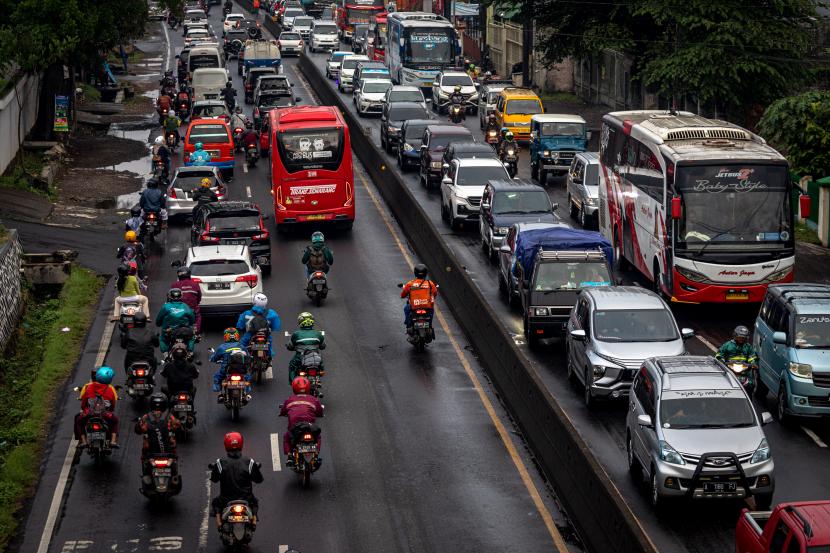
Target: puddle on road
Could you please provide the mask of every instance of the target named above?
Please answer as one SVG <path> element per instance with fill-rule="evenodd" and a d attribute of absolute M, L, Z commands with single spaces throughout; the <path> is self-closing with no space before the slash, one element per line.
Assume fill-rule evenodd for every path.
<path fill-rule="evenodd" d="M 145 120 L 127 123 L 112 123 L 107 135 L 140 142 L 146 146 L 147 154 L 140 159 L 123 162 L 115 165 L 100 167 L 98 169 L 107 169 L 115 171 L 123 171 L 132 173 L 142 178 L 145 184 L 150 174 L 152 157 L 149 138 L 155 125 L 153 121 L 154 116 L 148 116 Z M 116 209 L 123 210 L 128 210 L 138 202 L 141 190 L 127 194 L 120 195 L 115 198 Z M 150 91 L 146 96 L 157 96 L 159 91 Z"/>

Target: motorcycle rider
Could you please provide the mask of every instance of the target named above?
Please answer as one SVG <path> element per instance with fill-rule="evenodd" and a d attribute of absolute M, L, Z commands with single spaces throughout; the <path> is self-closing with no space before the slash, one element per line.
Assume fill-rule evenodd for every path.
<path fill-rule="evenodd" d="M 258 133 L 254 130 L 252 121 L 246 118 L 244 125 L 244 130 L 240 138 L 240 144 L 245 152 L 252 145 L 256 148 L 258 147 L 259 137 Z"/>
<path fill-rule="evenodd" d="M 180 343 L 172 344 L 169 358 L 165 363 L 162 369 L 161 374 L 166 380 L 165 392 L 170 396 L 180 393 L 188 393 L 193 397 L 195 396 L 196 388 L 193 381 L 199 376 L 199 372 L 195 365 L 188 358 L 188 350 L 186 345 Z"/>
<path fill-rule="evenodd" d="M 84 385 L 80 392 L 81 410 L 75 417 L 74 430 L 75 439 L 80 441 L 78 448 L 86 448 L 87 442 L 85 431 L 85 424 L 88 417 L 94 413 L 93 403 L 102 401 L 105 410 L 98 414 L 106 420 L 110 434 L 110 445 L 113 449 L 118 447 L 117 438 L 119 427 L 119 419 L 114 413 L 117 400 L 117 394 L 115 389 L 111 384 L 114 374 L 113 369 L 107 366 L 101 366 L 95 373 L 94 380 Z"/>
<path fill-rule="evenodd" d="M 325 243 L 325 238 L 322 232 L 316 231 L 311 235 L 311 244 L 305 248 L 301 262 L 306 265 L 307 277 L 316 271 L 321 271 L 327 274 L 333 262 L 333 252 Z"/>
<path fill-rule="evenodd" d="M 163 125 L 165 116 L 163 111 L 166 109 L 168 114 L 172 112 L 172 100 L 171 96 L 164 92 L 158 97 L 156 104 L 156 110 L 159 116 L 159 120 Z"/>
<path fill-rule="evenodd" d="M 150 178 L 146 184 L 147 188 L 140 194 L 139 204 L 145 216 L 149 213 L 154 213 L 158 214 L 161 221 L 161 228 L 165 228 L 167 223 L 166 196 L 165 192 L 160 189 L 158 180 L 154 178 Z"/>
<path fill-rule="evenodd" d="M 202 297 L 202 293 L 199 283 L 191 278 L 191 271 L 189 267 L 182 265 L 177 270 L 177 276 L 178 280 L 172 283 L 169 288 L 172 289 L 180 289 L 182 293 L 182 301 L 191 308 L 194 313 L 195 319 L 195 330 L 196 334 L 201 334 L 201 317 L 200 304 Z"/>
<path fill-rule="evenodd" d="M 151 171 L 154 171 L 156 165 L 159 161 L 163 162 L 164 170 L 163 178 L 166 179 L 169 174 L 171 163 L 171 154 L 165 143 L 164 136 L 160 135 L 154 139 L 154 144 L 152 148 L 152 164 Z"/>
<path fill-rule="evenodd" d="M 116 257 L 123 263 L 135 266 L 140 279 L 144 280 L 145 274 L 144 269 L 147 257 L 143 244 L 138 240 L 138 236 L 134 230 L 127 230 L 124 235 L 125 243 L 119 247 L 116 253 Z"/>
<path fill-rule="evenodd" d="M 151 395 L 149 399 L 150 411 L 139 418 L 135 425 L 135 433 L 143 436 L 142 450 L 141 455 L 142 475 L 149 475 L 149 467 L 144 464 L 152 455 L 167 454 L 177 458 L 175 432 L 181 428 L 181 424 L 177 417 L 167 411 L 168 401 L 164 394 L 157 392 Z"/>
<path fill-rule="evenodd" d="M 159 82 L 159 85 L 162 89 L 167 86 L 171 86 L 175 87 L 176 81 L 172 70 L 166 70 Z"/>
<path fill-rule="evenodd" d="M 227 368 L 231 355 L 235 352 L 239 352 L 243 351 L 239 341 L 241 336 L 237 328 L 229 327 L 224 330 L 223 335 L 224 342 L 218 346 L 210 357 L 209 362 L 218 363 L 219 367 L 213 376 L 213 383 L 212 392 L 221 392 L 221 382 L 225 379 L 227 372 Z"/>
<path fill-rule="evenodd" d="M 283 449 L 286 456 L 286 466 L 294 467 L 294 460 L 291 454 L 294 445 L 292 431 L 297 424 L 303 422 L 315 425 L 317 417 L 324 416 L 323 407 L 319 400 L 310 393 L 310 381 L 304 377 L 297 377 L 291 383 L 293 394 L 287 398 L 280 408 L 279 416 L 289 417 L 287 429 L 283 436 Z M 317 432 L 316 439 L 319 452 L 321 444 L 320 432 Z M 318 454 L 317 465 L 321 464 L 322 459 Z"/>
<path fill-rule="evenodd" d="M 230 13 L 231 12 L 233 8 L 233 4 L 232 0 L 226 0 L 223 5 L 223 9 L 226 13 Z"/>
<path fill-rule="evenodd" d="M 197 202 L 193 208 L 192 212 L 194 217 L 195 217 L 197 210 L 204 205 L 219 201 L 219 197 L 212 189 L 213 182 L 208 176 L 201 179 L 199 187 L 191 193 L 191 199 Z"/>
<path fill-rule="evenodd" d="M 400 294 L 401 299 L 406 297 L 407 301 L 404 306 L 405 325 L 407 334 L 412 334 L 411 310 L 413 306 L 427 309 L 431 322 L 434 315 L 434 301 L 438 294 L 438 290 L 436 284 L 428 279 L 428 268 L 423 264 L 418 264 L 414 266 L 413 271 L 415 278 L 405 284 Z"/>
<path fill-rule="evenodd" d="M 496 118 L 495 113 L 491 112 L 491 113 L 487 115 L 487 121 L 485 131 L 488 135 L 491 130 L 495 130 L 498 137 L 499 127 Z"/>
<path fill-rule="evenodd" d="M 190 155 L 188 160 L 192 165 L 197 166 L 204 166 L 208 164 L 211 160 L 211 154 L 203 149 L 203 145 L 201 142 L 197 142 L 194 146 L 194 152 Z"/>
<path fill-rule="evenodd" d="M 324 332 L 314 329 L 315 323 L 313 315 L 308 312 L 303 312 L 298 315 L 297 322 L 299 329 L 293 332 L 287 345 L 288 350 L 295 352 L 289 363 L 288 370 L 289 384 L 293 382 L 299 371 L 302 367 L 303 347 L 316 347 L 321 350 L 326 349 Z M 325 370 L 322 362 L 319 370 Z"/>
<path fill-rule="evenodd" d="M 238 128 L 243 129 L 245 128 L 245 123 L 247 119 L 243 112 L 242 106 L 237 106 L 234 111 L 233 115 L 231 119 L 231 127 L 234 129 Z"/>
<path fill-rule="evenodd" d="M 464 103 L 465 99 L 463 94 L 461 92 L 462 88 L 459 84 L 454 87 L 453 93 L 451 93 L 449 97 L 450 109 L 447 110 L 450 111 L 451 107 L 458 104 L 461 108 L 461 116 L 463 120 L 465 117 L 465 112 Z"/>
<path fill-rule="evenodd" d="M 118 276 L 116 282 L 116 286 L 117 294 L 114 300 L 114 307 L 112 321 L 118 321 L 120 318 L 122 304 L 135 302 L 140 305 L 141 311 L 145 317 L 149 316 L 149 307 L 148 298 L 141 293 L 141 286 L 136 276 L 130 274 L 130 266 L 123 262 L 117 269 Z"/>
<path fill-rule="evenodd" d="M 507 131 L 503 133 L 503 139 L 499 145 L 498 152 L 500 159 L 503 163 L 507 150 L 512 147 L 517 155 L 519 149 L 518 144 L 514 138 L 514 133 L 511 131 Z"/>
<path fill-rule="evenodd" d="M 171 150 L 174 154 L 180 139 L 179 128 L 182 124 L 181 119 L 171 111 L 164 122 L 165 138 L 168 133 L 173 133 L 175 137 L 174 144 L 171 148 Z"/>
<path fill-rule="evenodd" d="M 142 240 L 145 232 L 144 219 L 142 216 L 142 211 L 140 206 L 136 205 L 131 208 L 130 213 L 130 217 L 125 222 L 125 231 L 133 230 L 137 235 L 139 242 Z"/>
<path fill-rule="evenodd" d="M 272 334 L 280 330 L 281 326 L 281 322 L 279 317 L 275 310 L 268 308 L 268 299 L 266 295 L 258 292 L 254 297 L 252 308 L 242 313 L 238 319 L 236 327 L 244 332 L 240 344 L 246 351 L 252 336 L 258 331 L 265 329 L 269 329 L 269 348 L 270 356 L 273 360 L 274 354 L 272 343 Z"/>
<path fill-rule="evenodd" d="M 147 321 L 147 316 L 142 312 L 138 312 L 134 317 L 134 326 L 122 334 L 120 340 L 121 347 L 125 350 L 124 365 L 125 369 L 130 367 L 134 362 L 148 362 L 155 372 L 157 368 L 157 360 L 155 354 L 155 348 L 160 346 L 159 335 L 146 325 Z"/>
<path fill-rule="evenodd" d="M 255 527 L 257 522 L 258 502 L 253 493 L 253 483 L 263 483 L 263 476 L 260 469 L 261 465 L 252 459 L 242 455 L 243 437 L 239 432 L 230 432 L 224 436 L 224 445 L 227 455 L 209 466 L 211 470 L 210 481 L 220 484 L 220 495 L 211 501 L 211 515 L 215 517 L 217 528 L 221 530 L 222 522 L 222 512 L 230 501 L 243 500 L 247 502 L 253 514 L 251 525 Z"/>
<path fill-rule="evenodd" d="M 178 329 L 183 327 L 188 328 L 192 328 L 195 323 L 195 315 L 192 309 L 186 304 L 182 300 L 183 295 L 180 289 L 174 288 L 169 290 L 167 297 L 168 302 L 164 304 L 157 315 L 155 320 L 156 326 L 160 327 L 162 331 L 160 338 L 160 351 L 165 354 L 170 348 L 174 340 L 173 333 Z M 192 352 L 195 344 L 195 336 L 191 336 L 186 349 Z"/>
<path fill-rule="evenodd" d="M 741 362 L 754 367 L 757 365 L 757 356 L 752 345 L 749 342 L 750 331 L 746 326 L 740 325 L 734 329 L 732 338 L 723 344 L 718 350 L 715 357 L 727 364 L 731 362 Z"/>
<path fill-rule="evenodd" d="M 233 111 L 236 106 L 236 91 L 233 87 L 233 83 L 231 81 L 227 81 L 225 88 L 220 92 L 220 97 L 225 103 L 229 110 Z"/>
<path fill-rule="evenodd" d="M 177 93 L 176 102 L 179 106 L 182 102 L 186 102 L 186 111 L 184 114 L 180 113 L 178 114 L 180 118 L 188 113 L 190 108 L 191 100 L 191 96 L 186 82 L 180 82 L 179 92 Z"/>

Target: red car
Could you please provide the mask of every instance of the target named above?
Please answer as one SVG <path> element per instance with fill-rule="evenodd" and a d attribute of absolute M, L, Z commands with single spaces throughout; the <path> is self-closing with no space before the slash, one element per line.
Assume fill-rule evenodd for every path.
<path fill-rule="evenodd" d="M 830 551 L 830 501 L 804 501 L 778 504 L 772 512 L 743 510 L 736 526 L 736 553 L 806 553 Z"/>
<path fill-rule="evenodd" d="M 191 155 L 195 150 L 195 143 L 203 143 L 203 149 L 211 155 L 211 161 L 206 165 L 215 166 L 232 175 L 235 163 L 234 154 L 234 146 L 230 128 L 225 120 L 220 118 L 203 118 L 189 123 L 184 140 L 183 157 L 184 165 L 189 166 L 193 164 L 189 161 Z"/>

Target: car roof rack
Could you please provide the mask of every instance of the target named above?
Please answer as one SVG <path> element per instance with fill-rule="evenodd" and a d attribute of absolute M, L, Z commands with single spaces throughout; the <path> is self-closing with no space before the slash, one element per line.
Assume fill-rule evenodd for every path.
<path fill-rule="evenodd" d="M 543 260 L 572 261 L 595 261 L 600 260 L 605 261 L 605 257 L 602 251 L 598 250 L 570 251 L 566 251 L 544 250 L 542 249 L 536 259 Z"/>
<path fill-rule="evenodd" d="M 708 356 L 680 356 L 676 357 L 659 357 L 655 359 L 655 364 L 663 374 L 695 374 L 700 373 L 723 374 L 728 370 L 724 366 L 712 357 Z"/>

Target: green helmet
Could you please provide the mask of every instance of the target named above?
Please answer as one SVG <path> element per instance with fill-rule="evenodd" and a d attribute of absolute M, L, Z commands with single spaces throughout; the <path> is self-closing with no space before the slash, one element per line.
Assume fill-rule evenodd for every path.
<path fill-rule="evenodd" d="M 512 131 L 507 131 L 505 134 L 505 139 L 508 140 L 512 140 L 514 137 L 514 135 Z"/>
<path fill-rule="evenodd" d="M 325 241 L 324 236 L 322 232 L 317 231 L 312 234 L 311 239 L 312 245 L 316 247 L 322 247 Z"/>
<path fill-rule="evenodd" d="M 297 322 L 298 326 L 302 329 L 311 329 L 315 326 L 315 321 L 313 315 L 309 312 L 303 312 L 298 315 Z"/>

